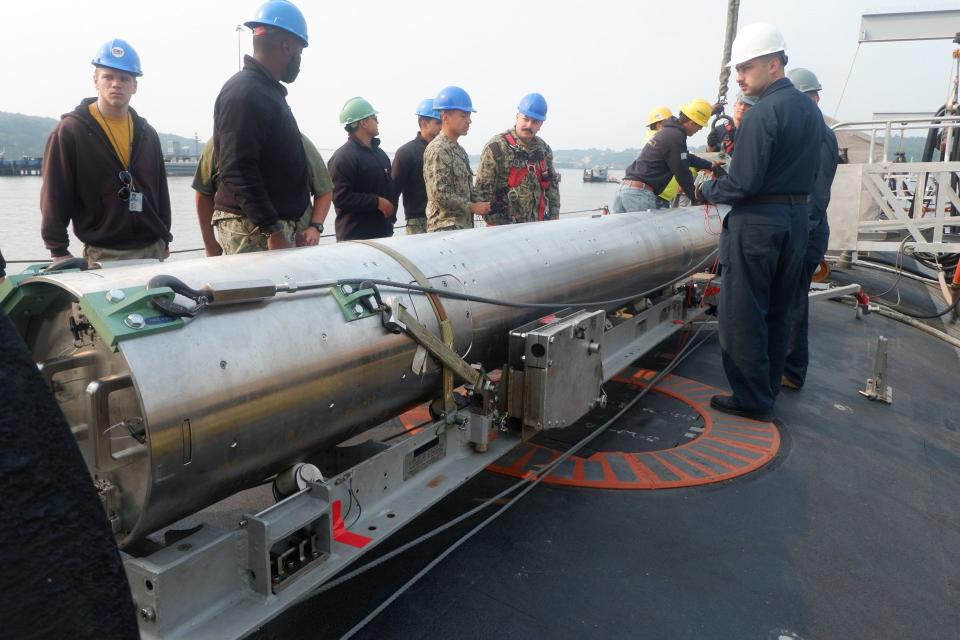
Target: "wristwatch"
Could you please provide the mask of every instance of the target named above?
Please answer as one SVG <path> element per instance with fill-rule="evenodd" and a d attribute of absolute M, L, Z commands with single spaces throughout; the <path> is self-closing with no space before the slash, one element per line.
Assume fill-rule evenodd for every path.
<path fill-rule="evenodd" d="M 309 226 L 314 228 L 322 235 L 324 230 L 324 226 L 322 222 L 310 222 Z"/>
<path fill-rule="evenodd" d="M 265 236 L 270 237 L 274 233 L 282 231 L 284 227 L 283 222 L 278 221 L 273 224 L 263 228 L 260 228 L 260 233 Z"/>

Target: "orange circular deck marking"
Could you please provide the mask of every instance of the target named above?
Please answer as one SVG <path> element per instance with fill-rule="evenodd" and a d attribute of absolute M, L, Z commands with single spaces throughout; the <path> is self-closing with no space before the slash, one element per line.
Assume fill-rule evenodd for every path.
<path fill-rule="evenodd" d="M 731 416 L 711 409 L 709 403 L 710 397 L 724 391 L 679 376 L 668 375 L 654 388 L 655 392 L 671 397 L 689 406 L 704 419 L 703 433 L 686 443 L 666 450 L 636 452 L 614 451 L 598 452 L 586 458 L 573 455 L 542 481 L 550 484 L 594 488 L 633 490 L 687 487 L 714 483 L 745 475 L 764 466 L 776 456 L 781 442 L 776 425 Z M 520 478 L 536 471 L 559 457 L 563 452 L 527 441 L 486 469 L 497 473 Z M 643 388 L 657 374 L 653 371 L 641 370 L 628 377 L 615 377 L 614 381 Z"/>
<path fill-rule="evenodd" d="M 432 421 L 427 403 L 416 407 L 406 412 L 399 417 L 401 423 L 408 433 L 412 435 L 420 432 L 423 427 Z"/>

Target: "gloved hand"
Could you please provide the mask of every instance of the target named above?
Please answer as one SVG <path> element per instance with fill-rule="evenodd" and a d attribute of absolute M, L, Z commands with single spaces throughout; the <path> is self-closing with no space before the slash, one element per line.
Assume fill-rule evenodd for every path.
<path fill-rule="evenodd" d="M 720 144 L 719 134 L 716 128 L 712 128 L 708 134 L 707 139 L 707 143 L 708 149 L 718 149 Z"/>
<path fill-rule="evenodd" d="M 706 184 L 706 182 L 695 184 L 694 188 L 694 192 L 691 198 L 691 201 L 693 205 L 705 204 L 707 202 L 702 193 L 701 188 L 703 184 Z"/>

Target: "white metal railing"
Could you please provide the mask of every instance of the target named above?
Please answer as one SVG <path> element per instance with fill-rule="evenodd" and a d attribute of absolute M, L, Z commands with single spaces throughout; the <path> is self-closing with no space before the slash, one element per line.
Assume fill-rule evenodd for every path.
<path fill-rule="evenodd" d="M 899 251 L 906 242 L 913 250 L 934 253 L 960 253 L 960 242 L 954 241 L 952 232 L 960 228 L 960 196 L 956 185 L 960 183 L 960 158 L 951 158 L 950 152 L 960 131 L 960 115 L 909 117 L 836 123 L 831 128 L 837 133 L 859 134 L 870 147 L 865 162 L 839 166 L 832 188 L 829 210 L 831 229 L 830 249 L 845 251 Z M 901 148 L 906 131 L 921 132 L 925 138 L 932 129 L 940 130 L 944 147 L 943 160 L 928 162 L 891 161 L 891 150 L 898 136 Z M 881 159 L 876 159 L 878 143 L 882 150 Z"/>
<path fill-rule="evenodd" d="M 901 145 L 905 136 L 905 131 L 921 131 L 926 133 L 933 129 L 942 129 L 947 133 L 944 161 L 951 161 L 950 152 L 953 145 L 954 136 L 960 135 L 960 116 L 937 116 L 931 115 L 931 117 L 841 122 L 834 124 L 831 128 L 836 132 L 858 133 L 867 135 L 869 139 L 868 163 L 873 163 L 877 143 L 882 140 L 882 157 L 879 162 L 890 162 L 890 150 L 894 132 L 899 133 Z"/>
<path fill-rule="evenodd" d="M 947 162 L 883 162 L 840 165 L 832 188 L 829 215 L 831 230 L 830 249 L 846 251 L 898 251 L 904 239 L 909 238 L 909 244 L 913 250 L 934 253 L 960 253 L 960 242 L 953 241 L 950 231 L 960 227 L 960 194 L 954 185 L 960 182 L 960 161 Z"/>

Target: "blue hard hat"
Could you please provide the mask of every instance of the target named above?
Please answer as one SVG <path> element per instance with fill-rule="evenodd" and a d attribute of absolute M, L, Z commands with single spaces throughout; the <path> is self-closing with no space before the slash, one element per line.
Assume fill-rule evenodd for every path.
<path fill-rule="evenodd" d="M 298 37 L 303 43 L 304 47 L 308 46 L 308 33 L 305 18 L 299 9 L 288 0 L 269 0 L 259 7 L 253 19 L 244 23 L 246 27 L 253 29 L 258 26 L 275 27 L 286 31 Z"/>
<path fill-rule="evenodd" d="M 541 121 L 545 121 L 548 109 L 546 100 L 540 93 L 532 93 L 524 96 L 521 100 L 518 106 L 518 111 L 522 114 L 530 118 Z"/>
<path fill-rule="evenodd" d="M 420 102 L 416 110 L 415 114 L 419 116 L 440 120 L 441 118 L 440 113 L 434 107 L 434 99 L 430 98 L 426 98 Z"/>
<path fill-rule="evenodd" d="M 459 110 L 467 112 L 475 112 L 470 97 L 465 90 L 456 86 L 449 86 L 442 89 L 434 99 L 433 104 L 434 109 L 438 111 L 449 110 Z"/>
<path fill-rule="evenodd" d="M 100 67 L 106 67 L 129 73 L 135 76 L 143 76 L 138 53 L 124 40 L 116 38 L 101 44 L 91 64 Z"/>

